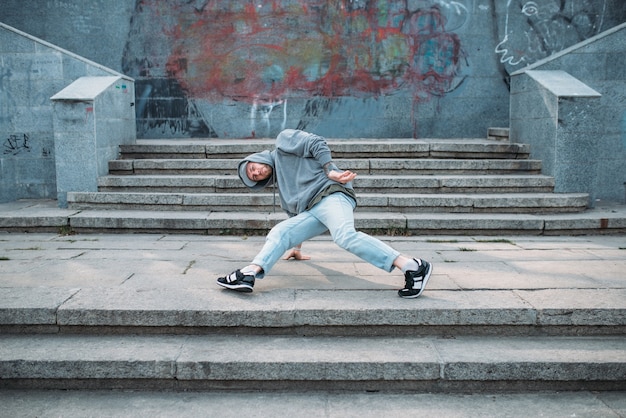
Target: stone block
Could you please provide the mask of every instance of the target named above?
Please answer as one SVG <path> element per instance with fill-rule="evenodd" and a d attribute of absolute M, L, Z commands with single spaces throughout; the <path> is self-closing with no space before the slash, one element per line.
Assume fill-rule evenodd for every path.
<path fill-rule="evenodd" d="M 609 325 L 613 326 L 626 325 L 626 290 L 622 289 L 542 289 L 537 289 L 532 291 L 519 290 L 515 291 L 521 298 L 531 304 L 537 311 L 538 324 L 548 326 L 598 326 Z"/>
<path fill-rule="evenodd" d="M 63 303 L 77 293 L 79 289 L 48 288 L 46 287 L 34 288 L 0 288 L 0 315 L 2 318 L 2 325 L 57 325 L 57 310 Z"/>
<path fill-rule="evenodd" d="M 4 378 L 65 379 L 173 379 L 176 371 L 174 364 L 180 348 L 179 340 L 174 337 L 160 337 L 152 338 L 108 336 L 90 336 L 68 335 L 64 336 L 44 335 L 12 336 L 4 338 L 0 353 L 0 373 Z"/>
<path fill-rule="evenodd" d="M 407 214 L 407 226 L 409 230 L 436 231 L 456 231 L 465 230 L 488 231 L 524 231 L 524 234 L 533 235 L 533 231 L 537 234 L 541 234 L 543 230 L 544 224 L 543 220 L 534 216 L 528 215 L 512 215 L 509 217 L 493 219 L 494 217 L 487 215 L 478 216 L 474 215 L 470 218 L 466 218 L 458 215 L 442 216 L 434 220 L 431 216 L 415 214 Z"/>
<path fill-rule="evenodd" d="M 183 349 L 177 363 L 177 378 L 183 380 L 269 380 L 347 381 L 358 380 L 366 381 L 397 380 L 437 380 L 440 375 L 440 366 L 437 354 L 426 340 L 404 340 L 381 338 L 367 343 L 361 338 L 346 337 L 342 338 L 324 337 L 309 339 L 302 337 L 277 337 L 269 339 L 255 336 L 242 336 L 234 340 L 228 341 L 223 339 L 198 337 L 189 338 Z M 241 351 L 248 347 L 256 348 L 248 354 L 245 362 L 233 362 L 228 353 L 229 344 L 232 350 Z M 408 365 L 406 361 L 406 350 L 412 352 L 419 360 Z M 337 352 L 346 353 L 361 352 L 359 357 L 337 356 Z"/>
<path fill-rule="evenodd" d="M 156 212 L 149 218 L 145 218 L 143 215 L 137 216 L 130 215 L 122 218 L 114 216 L 109 216 L 105 213 L 100 212 L 94 214 L 84 215 L 78 214 L 70 218 L 70 226 L 74 229 L 90 229 L 107 228 L 120 231 L 127 230 L 133 231 L 138 230 L 146 230 L 150 231 L 167 230 L 192 231 L 197 230 L 208 229 L 208 223 L 205 217 L 198 218 L 197 214 L 188 215 L 184 213 L 174 215 L 170 213 Z"/>
<path fill-rule="evenodd" d="M 535 310 L 521 298 L 512 292 L 504 291 L 477 291 L 470 294 L 453 291 L 439 291 L 428 298 L 424 298 L 419 306 L 398 306 L 396 295 L 392 292 L 382 291 L 337 291 L 329 292 L 314 290 L 299 290 L 296 294 L 295 302 L 298 307 L 294 320 L 296 325 L 327 326 L 349 325 L 354 326 L 374 326 L 382 324 L 392 326 L 460 326 L 483 325 L 534 325 L 537 319 Z"/>
<path fill-rule="evenodd" d="M 602 96 L 599 93 L 579 80 L 564 71 L 545 71 L 529 70 L 525 73 L 543 87 L 552 93 L 555 97 L 591 97 L 598 98 Z"/>
<path fill-rule="evenodd" d="M 489 139 L 504 140 L 508 140 L 509 136 L 509 128 L 499 127 L 489 127 L 488 130 L 487 135 Z"/>
<path fill-rule="evenodd" d="M 512 380 L 527 381 L 534 380 L 549 381 L 622 380 L 626 371 L 623 361 L 624 339 L 619 337 L 593 340 L 582 338 L 562 338 L 530 337 L 504 341 L 468 337 L 463 339 L 463 344 L 442 339 L 437 341 L 436 346 L 444 364 L 443 377 L 448 380 L 470 380 L 503 381 Z"/>
<path fill-rule="evenodd" d="M 402 214 L 398 214 L 388 213 L 378 214 L 375 218 L 363 216 L 361 217 L 358 212 L 355 215 L 355 225 L 356 229 L 380 230 L 384 231 L 388 230 L 392 231 L 397 230 L 402 231 L 407 229 L 406 217 Z"/>

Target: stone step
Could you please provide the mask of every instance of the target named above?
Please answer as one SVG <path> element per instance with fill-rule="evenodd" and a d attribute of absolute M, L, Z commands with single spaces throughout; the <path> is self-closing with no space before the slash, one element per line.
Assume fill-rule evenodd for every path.
<path fill-rule="evenodd" d="M 554 185 L 554 177 L 535 175 L 512 175 L 476 175 L 472 176 L 462 175 L 359 175 L 354 184 L 357 194 L 368 193 L 526 193 L 548 193 L 553 191 Z M 102 192 L 119 192 L 168 193 L 176 192 L 187 193 L 216 193 L 249 192 L 236 175 L 228 175 L 160 175 L 106 176 L 98 178 L 98 189 Z"/>
<path fill-rule="evenodd" d="M 120 210 L 67 209 L 58 208 L 55 201 L 35 201 L 25 200 L 6 205 L 7 209 L 0 213 L 0 231 L 15 232 L 48 232 L 65 234 L 80 233 L 180 233 L 223 235 L 264 235 L 277 222 L 287 217 L 279 211 L 275 213 L 247 212 L 172 211 Z M 607 205 L 577 213 L 488 214 L 468 213 L 413 213 L 369 212 L 359 209 L 355 212 L 355 223 L 357 228 L 373 234 L 410 235 L 420 236 L 429 235 L 457 235 L 461 236 L 484 235 L 523 235 L 536 236 L 618 234 L 626 234 L 626 217 L 622 206 Z"/>
<path fill-rule="evenodd" d="M 182 233 L 220 235 L 265 235 L 273 225 L 287 217 L 283 213 L 184 211 L 108 210 L 85 210 L 67 209 L 55 214 L 34 209 L 0 216 L 0 230 L 14 231 L 77 233 Z M 626 234 L 626 217 L 621 213 L 614 213 L 610 210 L 590 211 L 578 213 L 548 214 L 511 214 L 493 213 L 487 214 L 465 213 L 417 213 L 367 212 L 356 210 L 355 223 L 357 229 L 373 234 L 388 235 L 454 235 L 468 236 L 475 235 L 570 235 L 593 234 Z"/>
<path fill-rule="evenodd" d="M 507 159 L 438 159 L 360 158 L 345 158 L 335 160 L 341 168 L 353 170 L 360 175 L 371 174 L 415 174 L 426 175 L 443 173 L 453 175 L 464 174 L 468 175 L 503 174 L 541 174 L 541 160 Z M 134 159 L 114 160 L 109 162 L 109 172 L 113 175 L 178 175 L 182 174 L 191 175 L 202 175 L 233 174 L 240 160 L 234 159 L 204 158 L 206 159 Z"/>
<path fill-rule="evenodd" d="M 434 287 L 418 300 L 399 299 L 394 288 L 368 289 L 316 289 L 284 288 L 263 291 L 264 281 L 259 280 L 253 294 L 233 294 L 214 285 L 212 278 L 209 289 L 111 287 L 56 288 L 44 287 L 0 287 L 0 329 L 3 334 L 18 333 L 69 334 L 185 334 L 320 336 L 388 336 L 500 336 L 519 337 L 542 336 L 589 336 L 626 335 L 626 288 L 575 289 L 561 288 L 447 290 Z"/>
<path fill-rule="evenodd" d="M 333 153 L 333 158 L 366 158 L 375 155 L 379 158 L 403 158 L 407 159 L 430 158 L 449 158 L 528 159 L 530 149 L 528 145 L 481 139 L 398 139 L 376 138 L 378 139 L 328 139 L 328 143 Z M 252 153 L 274 148 L 275 140 L 137 140 L 136 144 L 120 146 L 121 159 L 194 159 L 217 158 L 240 159 Z"/>
<path fill-rule="evenodd" d="M 274 390 L 427 391 L 431 392 L 529 390 L 626 390 L 626 338 L 621 336 L 569 337 L 485 337 L 462 336 L 445 338 L 431 337 L 354 337 L 234 335 L 4 335 L 0 344 L 0 373 L 2 388 L 91 389 L 234 390 Z"/>
<path fill-rule="evenodd" d="M 494 194 L 451 193 L 443 194 L 359 193 L 359 204 L 357 211 L 369 211 L 392 212 L 411 214 L 433 213 L 561 213 L 582 212 L 587 208 L 588 194 L 524 193 Z M 269 193 L 180 193 L 72 192 L 67 195 L 69 209 L 73 209 L 144 210 L 162 211 L 167 210 L 214 212 L 226 211 L 231 212 L 281 212 L 279 197 Z"/>
<path fill-rule="evenodd" d="M 83 418 L 88 410 L 91 415 L 106 417 L 126 417 L 131 410 L 134 417 L 163 417 L 194 418 L 206 416 L 208 410 L 213 417 L 348 417 L 370 418 L 391 417 L 425 417 L 429 416 L 465 418 L 470 417 L 622 417 L 626 415 L 624 403 L 626 392 L 618 391 L 591 392 L 585 391 L 532 391 L 493 393 L 437 393 L 427 390 L 407 395 L 406 390 L 398 390 L 363 392 L 327 391 L 271 391 L 260 388 L 253 391 L 224 390 L 212 391 L 160 391 L 143 388 L 139 391 L 57 390 L 18 390 L 0 391 L 0 403 L 6 416 L 11 417 L 35 416 L 46 417 Z"/>

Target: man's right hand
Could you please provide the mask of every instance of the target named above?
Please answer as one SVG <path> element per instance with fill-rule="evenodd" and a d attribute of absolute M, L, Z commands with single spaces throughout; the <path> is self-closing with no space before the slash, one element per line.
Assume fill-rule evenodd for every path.
<path fill-rule="evenodd" d="M 289 260 L 293 258 L 294 259 L 300 261 L 305 260 L 309 260 L 312 258 L 309 256 L 303 255 L 300 249 L 296 248 L 292 248 L 291 250 L 287 252 L 283 258 L 285 260 Z"/>

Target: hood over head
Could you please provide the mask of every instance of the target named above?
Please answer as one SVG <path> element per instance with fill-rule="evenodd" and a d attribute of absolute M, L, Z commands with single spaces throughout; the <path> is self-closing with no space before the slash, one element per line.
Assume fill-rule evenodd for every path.
<path fill-rule="evenodd" d="M 238 174 L 243 183 L 252 190 L 259 190 L 264 188 L 269 185 L 273 184 L 275 166 L 274 165 L 274 155 L 268 150 L 266 150 L 261 152 L 255 153 L 248 156 L 241 161 L 238 166 Z M 246 171 L 246 167 L 248 162 L 262 163 L 271 166 L 273 172 L 271 176 L 264 180 L 257 182 L 248 178 Z"/>

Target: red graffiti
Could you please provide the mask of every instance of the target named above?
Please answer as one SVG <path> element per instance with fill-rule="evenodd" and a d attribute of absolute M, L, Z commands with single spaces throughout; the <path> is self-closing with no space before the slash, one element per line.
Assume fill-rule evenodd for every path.
<path fill-rule="evenodd" d="M 161 21 L 171 52 L 166 65 L 166 74 L 177 79 L 189 96 L 217 101 L 226 97 L 247 102 L 274 101 L 287 97 L 339 97 L 343 96 L 368 97 L 391 94 L 401 89 L 409 89 L 418 101 L 449 91 L 458 72 L 463 53 L 458 35 L 445 31 L 445 19 L 438 7 L 409 11 L 406 1 L 388 1 L 312 0 L 234 2 L 227 0 L 206 0 L 199 9 L 198 2 L 179 2 L 173 12 L 171 2 L 144 0 L 142 5 Z"/>

